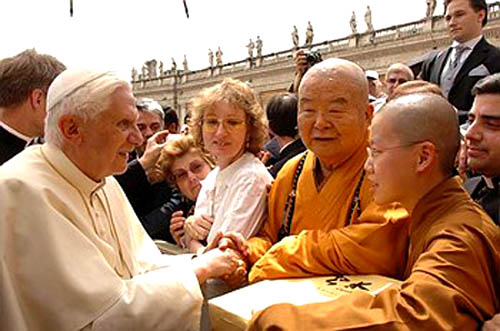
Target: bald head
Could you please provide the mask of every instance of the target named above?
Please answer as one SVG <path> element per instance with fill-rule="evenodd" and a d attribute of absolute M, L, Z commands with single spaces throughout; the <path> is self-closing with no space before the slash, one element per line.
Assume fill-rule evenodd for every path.
<path fill-rule="evenodd" d="M 338 58 L 330 58 L 315 65 L 308 70 L 303 78 L 299 87 L 299 97 L 302 89 L 312 84 L 317 84 L 318 81 L 325 80 L 325 83 L 330 82 L 338 82 L 352 89 L 353 97 L 358 100 L 362 101 L 364 103 L 368 103 L 368 82 L 365 76 L 365 73 L 361 67 L 350 61 Z"/>
<path fill-rule="evenodd" d="M 389 126 L 394 133 L 400 140 L 402 144 L 409 144 L 426 141 L 433 143 L 436 148 L 439 158 L 441 169 L 447 176 L 453 173 L 455 159 L 460 143 L 460 138 L 458 122 L 456 113 L 451 104 L 444 98 L 438 95 L 431 93 L 416 93 L 414 94 L 404 95 L 388 102 L 376 116 L 376 121 L 388 121 Z"/>
<path fill-rule="evenodd" d="M 410 81 L 402 84 L 395 88 L 392 94 L 388 97 L 387 101 L 400 97 L 404 95 L 416 93 L 432 93 L 444 97 L 442 93 L 441 88 L 437 85 L 426 81 L 420 80 L 413 80 L 415 81 Z"/>
<path fill-rule="evenodd" d="M 409 81 L 414 80 L 414 76 L 413 72 L 407 65 L 400 63 L 395 63 L 389 67 L 386 74 L 385 83 L 389 96 L 393 94 L 394 90 L 400 85 Z"/>
<path fill-rule="evenodd" d="M 368 101 L 368 84 L 363 71 L 359 66 L 349 61 L 338 59 L 328 59 L 313 66 L 305 75 L 299 87 L 298 122 L 299 134 L 307 147 L 319 157 L 321 163 L 327 167 L 340 165 L 348 160 L 356 153 L 366 146 L 368 138 L 368 128 L 372 117 L 373 107 Z"/>

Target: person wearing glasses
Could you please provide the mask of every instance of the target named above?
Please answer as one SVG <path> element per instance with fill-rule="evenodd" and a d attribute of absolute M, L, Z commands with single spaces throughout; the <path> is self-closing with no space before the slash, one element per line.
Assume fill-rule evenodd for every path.
<path fill-rule="evenodd" d="M 268 125 L 264 112 L 254 92 L 247 84 L 231 79 L 226 79 L 221 83 L 202 91 L 193 103 L 193 117 L 190 123 L 190 130 L 196 142 L 216 159 L 216 165 L 203 182 L 196 204 L 194 215 L 187 218 L 184 228 L 185 232 L 184 242 L 191 252 L 197 252 L 204 249 L 206 242 L 210 242 L 219 231 L 235 231 L 248 238 L 257 231 L 266 213 L 266 186 L 272 182 L 272 177 L 257 156 L 267 139 Z"/>
<path fill-rule="evenodd" d="M 169 225 L 170 215 L 166 215 L 165 205 L 176 200 L 176 205 L 180 204 L 182 196 L 177 190 L 173 189 L 165 182 L 162 174 L 156 165 L 162 149 L 165 145 L 169 132 L 164 130 L 164 113 L 160 104 L 155 100 L 148 98 L 140 98 L 135 102 L 138 113 L 137 125 L 142 138 L 142 143 L 136 147 L 130 155 L 125 173 L 115 176 L 125 193 L 146 231 L 154 239 L 162 240 L 175 243 L 168 229 Z"/>
<path fill-rule="evenodd" d="M 409 228 L 399 228 L 400 236 L 388 236 L 385 229 L 396 228 L 396 223 L 383 225 L 368 236 L 361 236 L 355 225 L 351 227 L 352 232 L 358 232 L 358 236 L 351 236 L 351 241 L 340 244 L 334 241 L 323 242 L 329 255 L 315 256 L 320 262 L 331 264 L 331 274 L 381 274 L 403 280 L 401 287 L 392 284 L 375 295 L 359 290 L 332 301 L 299 306 L 277 304 L 255 315 L 247 330 L 302 330 L 306 324 L 310 330 L 477 330 L 497 312 L 500 305 L 500 280 L 497 273 L 499 268 L 500 231 L 487 214 L 474 202 L 463 188 L 460 179 L 454 175 L 455 157 L 460 145 L 459 127 L 455 109 L 444 97 L 431 93 L 411 93 L 389 101 L 373 119 L 370 134 L 369 154 L 365 164 L 366 173 L 371 183 L 374 200 L 378 205 L 399 202 L 410 213 Z M 307 267 L 295 261 L 295 268 Z M 381 263 L 374 263 L 373 255 L 378 258 Z"/>
<path fill-rule="evenodd" d="M 201 188 L 201 181 L 205 179 L 214 166 L 214 161 L 211 155 L 201 150 L 199 146 L 195 145 L 194 140 L 191 135 L 173 135 L 177 138 L 169 140 L 162 150 L 160 158 L 158 162 L 166 180 L 176 187 L 182 194 L 182 198 L 179 205 L 177 199 L 167 202 L 161 209 L 167 213 L 170 220 L 169 231 L 178 246 L 183 247 L 182 237 L 184 236 L 184 228 L 185 218 L 193 214 L 194 210 L 194 206 Z"/>

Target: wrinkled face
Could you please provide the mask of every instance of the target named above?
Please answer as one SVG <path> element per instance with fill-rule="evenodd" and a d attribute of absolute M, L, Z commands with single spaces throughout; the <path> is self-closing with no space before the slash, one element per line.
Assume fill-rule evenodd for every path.
<path fill-rule="evenodd" d="M 500 94 L 483 94 L 476 96 L 468 118 L 469 126 L 465 136 L 467 144 L 467 151 L 468 165 L 471 169 L 488 177 L 495 177 L 500 175 Z"/>
<path fill-rule="evenodd" d="M 206 111 L 202 120 L 202 134 L 205 147 L 212 155 L 216 157 L 216 162 L 219 167 L 223 169 L 239 158 L 244 153 L 248 130 L 246 122 L 247 120 L 244 110 L 236 107 L 226 102 L 217 102 L 212 109 Z"/>
<path fill-rule="evenodd" d="M 298 124 L 299 133 L 307 148 L 314 152 L 325 165 L 338 165 L 346 160 L 360 148 L 364 148 L 367 138 L 367 130 L 370 116 L 369 111 L 372 109 L 367 100 L 360 100 L 358 91 L 353 91 L 353 84 L 348 84 L 340 78 L 331 78 L 320 72 L 316 72 L 303 81 L 299 91 Z"/>
<path fill-rule="evenodd" d="M 375 202 L 380 205 L 393 202 L 398 202 L 403 203 L 409 192 L 412 188 L 413 178 L 412 174 L 413 164 L 415 157 L 413 149 L 414 145 L 406 145 L 402 144 L 387 121 L 387 117 L 381 116 L 375 116 L 370 131 L 370 146 L 368 149 L 368 158 L 365 164 L 365 168 L 368 178 L 372 183 L 372 189 Z"/>
<path fill-rule="evenodd" d="M 407 73 L 401 70 L 395 70 L 388 73 L 386 79 L 385 83 L 389 95 L 393 95 L 392 94 L 395 88 L 411 79 L 411 78 L 410 76 L 409 78 Z"/>
<path fill-rule="evenodd" d="M 138 114 L 135 104 L 135 100 L 129 87 L 120 87 L 112 94 L 109 106 L 94 118 L 82 124 L 81 131 L 81 142 L 79 146 L 79 150 L 85 157 L 82 171 L 97 182 L 108 176 L 122 173 L 126 170 L 129 153 L 136 147 L 142 143 L 142 137 L 136 125 Z"/>
<path fill-rule="evenodd" d="M 200 155 L 197 151 L 191 151 L 181 156 L 183 157 L 176 158 L 171 167 L 171 172 L 174 178 L 175 183 L 180 190 L 182 194 L 192 201 L 196 201 L 198 195 L 201 188 L 201 184 L 200 181 L 204 179 L 211 170 L 209 165 Z"/>
<path fill-rule="evenodd" d="M 163 129 L 163 123 L 161 117 L 157 114 L 149 112 L 139 112 L 139 117 L 137 123 L 137 125 L 141 133 L 144 142 L 143 145 L 145 145 L 148 139 L 157 132 Z"/>
<path fill-rule="evenodd" d="M 471 7 L 469 0 L 454 0 L 449 3 L 446 9 L 445 18 L 449 33 L 453 40 L 463 43 L 477 37 L 481 34 L 482 27 L 482 23 L 485 13 L 484 9 L 477 12 Z"/>

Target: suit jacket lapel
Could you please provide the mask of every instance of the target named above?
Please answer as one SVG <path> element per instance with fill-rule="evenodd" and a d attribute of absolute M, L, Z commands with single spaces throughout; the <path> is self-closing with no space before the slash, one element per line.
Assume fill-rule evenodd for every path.
<path fill-rule="evenodd" d="M 453 87 L 457 85 L 471 70 L 481 64 L 488 55 L 489 49 L 486 42 L 484 38 L 482 38 L 467 58 L 457 74 L 453 83 Z"/>
<path fill-rule="evenodd" d="M 432 74 L 433 76 L 430 81 L 432 82 L 436 82 L 437 85 L 440 85 L 441 77 L 441 75 L 447 60 L 452 49 L 450 46 L 447 50 L 444 50 L 438 54 L 434 67 L 438 70 L 433 70 Z"/>

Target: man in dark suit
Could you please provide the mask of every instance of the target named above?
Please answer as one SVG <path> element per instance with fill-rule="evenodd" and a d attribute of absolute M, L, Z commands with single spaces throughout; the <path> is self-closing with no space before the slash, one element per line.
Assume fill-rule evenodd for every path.
<path fill-rule="evenodd" d="M 285 163 L 296 155 L 304 152 L 306 148 L 298 134 L 297 121 L 297 107 L 298 99 L 296 94 L 288 93 L 281 93 L 272 97 L 266 107 L 266 113 L 269 123 L 269 129 L 274 135 L 278 143 L 280 148 L 278 157 L 271 162 L 265 163 L 272 176 L 276 178 L 278 173 Z"/>
<path fill-rule="evenodd" d="M 458 110 L 460 124 L 464 124 L 467 119 L 467 114 L 473 104 L 472 88 L 477 81 L 486 76 L 500 71 L 500 51 L 495 47 L 487 42 L 482 35 L 482 30 L 487 22 L 487 16 L 488 6 L 485 0 L 445 0 L 446 11 L 445 18 L 449 33 L 454 42 L 450 47 L 440 52 L 436 52 L 424 61 L 419 77 L 424 80 L 440 85 L 443 93 Z"/>
<path fill-rule="evenodd" d="M 497 225 L 500 225 L 500 110 L 500 73 L 486 77 L 479 81 L 475 86 L 472 91 L 475 96 L 474 103 L 468 118 L 469 126 L 465 135 L 467 146 L 467 161 L 468 165 L 472 171 L 476 172 L 479 176 L 471 178 L 464 183 L 464 186 L 472 197 L 489 215 Z M 484 324 L 482 330 L 500 330 L 500 314 L 496 314 L 492 319 Z"/>
<path fill-rule="evenodd" d="M 58 74 L 65 70 L 65 66 L 55 58 L 49 55 L 39 54 L 32 48 L 12 57 L 0 60 L 0 165 L 8 160 L 21 151 L 32 138 L 43 136 L 44 128 L 46 94 L 50 84 Z"/>
<path fill-rule="evenodd" d="M 467 163 L 470 169 L 480 176 L 471 178 L 463 184 L 475 201 L 482 206 L 485 210 L 496 223 L 500 224 L 500 126 L 500 73 L 486 77 L 479 81 L 474 87 L 472 92 L 475 96 L 473 106 L 469 114 L 469 126 L 465 135 L 467 146 Z"/>
<path fill-rule="evenodd" d="M 156 164 L 162 150 L 166 143 L 166 139 L 170 132 L 164 130 L 164 112 L 160 104 L 153 99 L 145 98 L 139 98 L 136 103 L 139 114 L 137 124 L 143 139 L 143 144 L 136 148 L 133 159 L 128 162 L 126 173 L 115 176 L 128 198 L 136 214 L 151 238 L 164 240 L 175 243 L 169 229 L 171 214 L 179 208 L 182 200 L 180 193 L 169 186 L 158 171 Z"/>

